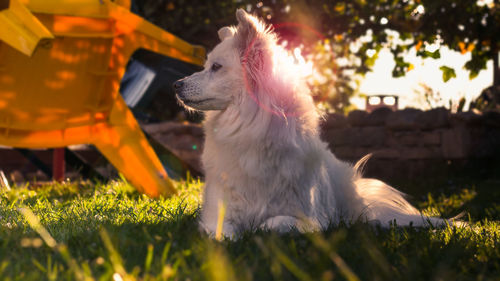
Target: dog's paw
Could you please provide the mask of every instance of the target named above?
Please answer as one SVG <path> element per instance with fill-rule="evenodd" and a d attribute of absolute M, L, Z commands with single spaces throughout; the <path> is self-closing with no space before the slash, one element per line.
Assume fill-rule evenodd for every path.
<path fill-rule="evenodd" d="M 230 239 L 233 240 L 235 236 L 234 227 L 230 223 L 226 222 L 224 222 L 222 229 L 217 229 L 217 225 L 215 224 L 209 224 L 205 223 L 201 220 L 199 223 L 199 228 L 200 232 L 204 232 L 205 233 L 212 239 L 221 239 L 225 237 Z"/>
<path fill-rule="evenodd" d="M 261 227 L 265 229 L 273 230 L 279 232 L 287 232 L 291 230 L 293 228 L 297 227 L 297 220 L 295 217 L 287 216 L 276 216 L 269 218 L 263 223 Z"/>

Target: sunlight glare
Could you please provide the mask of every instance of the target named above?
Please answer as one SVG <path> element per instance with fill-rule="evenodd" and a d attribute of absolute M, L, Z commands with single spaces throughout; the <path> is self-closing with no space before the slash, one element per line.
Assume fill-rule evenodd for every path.
<path fill-rule="evenodd" d="M 440 44 L 437 43 L 429 44 L 426 43 L 425 50 L 429 52 L 434 53 L 436 51 L 440 48 Z"/>
<path fill-rule="evenodd" d="M 368 101 L 370 105 L 376 105 L 380 104 L 381 100 L 380 97 L 376 96 L 372 97 L 369 97 Z"/>
<path fill-rule="evenodd" d="M 303 79 L 308 77 L 313 74 L 313 65 L 312 61 L 306 59 L 302 54 L 302 49 L 299 47 L 294 48 L 291 52 L 287 51 L 283 46 L 283 44 L 276 47 L 274 51 L 274 61 L 275 71 L 278 71 L 287 77 L 297 77 Z"/>
<path fill-rule="evenodd" d="M 123 281 L 123 279 L 119 273 L 114 273 L 113 276 L 113 280 L 116 281 Z"/>
<path fill-rule="evenodd" d="M 395 105 L 396 101 L 396 99 L 395 98 L 391 96 L 387 96 L 386 98 L 385 96 L 383 100 L 384 104 L 392 106 L 393 105 Z"/>
<path fill-rule="evenodd" d="M 293 54 L 295 58 L 297 67 L 299 68 L 299 72 L 302 77 L 306 77 L 312 75 L 313 71 L 313 65 L 312 61 L 308 60 L 306 62 L 306 59 L 302 56 L 301 52 L 302 50 L 298 47 L 293 50 Z"/>
<path fill-rule="evenodd" d="M 420 14 L 424 14 L 425 12 L 425 8 L 424 6 L 420 4 L 420 5 L 417 6 L 413 12 L 413 14 L 417 15 Z"/>
<path fill-rule="evenodd" d="M 492 8 L 494 7 L 494 1 L 492 0 L 478 0 L 477 3 L 478 6 L 486 6 L 491 9 Z"/>
<path fill-rule="evenodd" d="M 366 52 L 367 56 L 371 58 L 376 54 L 376 50 L 372 49 L 368 49 Z"/>

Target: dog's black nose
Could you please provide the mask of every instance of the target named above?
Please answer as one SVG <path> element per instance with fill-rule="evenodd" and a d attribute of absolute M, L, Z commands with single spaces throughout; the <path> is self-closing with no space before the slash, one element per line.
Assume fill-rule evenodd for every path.
<path fill-rule="evenodd" d="M 174 82 L 173 85 L 174 90 L 176 90 L 176 91 L 181 89 L 183 87 L 184 83 L 182 80 L 178 80 Z"/>

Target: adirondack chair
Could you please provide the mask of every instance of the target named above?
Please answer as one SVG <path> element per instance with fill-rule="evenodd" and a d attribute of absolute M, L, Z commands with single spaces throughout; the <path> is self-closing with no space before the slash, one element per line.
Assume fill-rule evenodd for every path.
<path fill-rule="evenodd" d="M 130 1 L 124 0 L 111 1 L 107 0 L 0 0 L 0 145 L 25 148 L 51 148 L 86 143 L 95 145 L 108 160 L 140 191 L 152 196 L 176 194 L 175 189 L 154 151 L 149 144 L 137 122 L 119 93 L 119 84 L 129 58 L 136 49 L 143 48 L 195 65 L 202 65 L 205 57 L 205 49 L 190 44 L 150 23 L 129 11 Z"/>

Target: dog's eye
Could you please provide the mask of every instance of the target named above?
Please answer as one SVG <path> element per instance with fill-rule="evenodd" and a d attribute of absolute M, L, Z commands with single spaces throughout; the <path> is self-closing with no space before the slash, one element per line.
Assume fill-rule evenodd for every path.
<path fill-rule="evenodd" d="M 217 63 L 213 63 L 211 67 L 211 70 L 214 72 L 220 69 L 221 67 L 222 69 L 222 65 L 221 65 Z"/>

